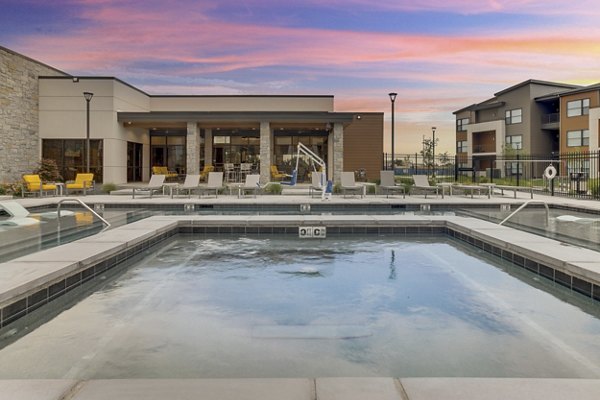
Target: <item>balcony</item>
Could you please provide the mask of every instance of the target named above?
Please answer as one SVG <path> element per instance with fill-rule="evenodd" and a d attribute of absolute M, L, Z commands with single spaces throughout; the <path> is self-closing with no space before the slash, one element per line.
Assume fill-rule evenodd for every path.
<path fill-rule="evenodd" d="M 541 119 L 542 129 L 553 130 L 559 130 L 560 118 L 560 114 L 558 113 L 550 113 L 548 114 L 544 114 Z"/>
<path fill-rule="evenodd" d="M 474 144 L 473 147 L 473 154 L 482 153 L 494 153 L 496 152 L 495 143 L 489 143 L 485 144 Z"/>

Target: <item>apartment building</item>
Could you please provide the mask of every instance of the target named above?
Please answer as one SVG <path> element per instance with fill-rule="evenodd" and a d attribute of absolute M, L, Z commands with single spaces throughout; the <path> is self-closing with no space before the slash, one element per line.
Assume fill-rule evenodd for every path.
<path fill-rule="evenodd" d="M 453 113 L 456 117 L 456 150 L 462 167 L 474 168 L 477 172 L 489 169 L 499 169 L 502 174 L 509 173 L 516 164 L 495 162 L 497 158 L 501 158 L 515 150 L 528 155 L 547 155 L 560 150 L 560 118 L 561 100 L 560 93 L 580 89 L 580 86 L 537 80 L 527 80 L 496 93 L 488 100 L 459 109 Z"/>
<path fill-rule="evenodd" d="M 330 95 L 251 95 L 230 96 L 210 95 L 152 95 L 115 77 L 74 76 L 38 62 L 0 46 L 0 145 L 0 183 L 20 180 L 22 174 L 30 173 L 42 157 L 56 160 L 63 178 L 70 179 L 86 169 L 88 121 L 90 168 L 98 182 L 122 183 L 148 180 L 153 166 L 165 166 L 182 174 L 197 174 L 207 164 L 219 170 L 226 164 L 252 164 L 253 172 L 260 173 L 262 183 L 271 180 L 270 167 L 274 164 L 289 174 L 295 164 L 296 148 L 299 142 L 307 146 L 326 162 L 328 176 L 338 182 L 342 171 L 366 170 L 367 179 L 377 179 L 383 162 L 383 112 L 334 112 L 334 97 Z M 298 179 L 308 179 L 310 165 L 306 165 Z M 88 92 L 89 102 L 83 94 Z"/>

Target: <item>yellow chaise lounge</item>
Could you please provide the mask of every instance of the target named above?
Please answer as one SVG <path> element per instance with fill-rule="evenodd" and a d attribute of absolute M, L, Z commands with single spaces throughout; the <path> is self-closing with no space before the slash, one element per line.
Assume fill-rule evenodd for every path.
<path fill-rule="evenodd" d="M 177 172 L 169 170 L 167 166 L 154 166 L 153 165 L 152 170 L 153 175 L 165 175 L 166 179 L 173 178 L 177 178 L 178 176 Z"/>
<path fill-rule="evenodd" d="M 94 173 L 78 173 L 74 181 L 68 181 L 66 184 L 66 193 L 68 194 L 72 191 L 82 191 L 84 196 L 88 190 L 94 190 Z"/>
<path fill-rule="evenodd" d="M 41 198 L 44 193 L 57 195 L 58 194 L 56 185 L 51 183 L 43 183 L 39 175 L 37 174 L 29 174 L 23 175 L 22 192 L 22 197 L 25 197 L 25 193 L 30 193 L 35 195 L 39 194 Z"/>

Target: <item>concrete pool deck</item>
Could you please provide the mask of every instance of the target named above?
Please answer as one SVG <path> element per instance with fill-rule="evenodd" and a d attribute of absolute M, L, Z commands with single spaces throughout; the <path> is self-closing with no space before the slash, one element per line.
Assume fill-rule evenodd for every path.
<path fill-rule="evenodd" d="M 480 241 L 493 244 L 502 253 L 528 257 L 572 276 L 589 279 L 596 283 L 600 283 L 600 256 L 597 252 L 572 246 L 565 246 L 556 241 L 476 219 L 457 217 L 382 215 L 299 215 L 289 216 L 183 215 L 179 216 L 157 216 L 113 229 L 54 249 L 49 249 L 0 265 L 0 304 L 7 304 L 17 298 L 26 298 L 75 274 L 82 274 L 94 264 L 141 246 L 148 240 L 183 225 L 192 230 L 199 227 L 225 227 L 225 232 L 236 234 L 232 227 L 279 227 L 307 225 L 335 226 L 340 229 L 359 225 L 385 229 L 395 226 L 423 227 L 423 234 L 432 226 L 442 226 L 464 235 L 463 241 Z M 286 399 L 400 399 L 404 400 L 437 399 L 596 399 L 600 398 L 600 379 L 432 378 L 320 378 L 312 379 L 190 379 L 94 380 L 87 381 L 67 380 L 0 380 L 0 399 L 60 400 L 131 399 Z M 281 203 L 286 204 L 321 203 L 321 199 L 311 199 L 306 196 L 264 196 L 242 199 L 232 196 L 222 196 L 217 199 L 196 199 L 159 197 L 133 200 L 128 196 L 89 196 L 81 198 L 89 204 L 180 204 L 184 203 L 265 204 Z M 508 197 L 483 197 L 472 199 L 462 196 L 425 199 L 421 196 L 410 196 L 405 199 L 368 196 L 363 199 L 334 197 L 330 204 L 428 204 L 469 205 L 522 203 L 530 197 L 521 192 L 516 200 Z M 576 200 L 536 195 L 535 199 L 562 206 L 600 211 L 600 201 Z M 26 208 L 54 204 L 62 198 L 18 199 Z"/>
<path fill-rule="evenodd" d="M 18 400 L 162 400 L 166 399 L 189 400 L 363 400 L 431 400 L 435 399 L 454 400 L 482 399 L 487 400 L 562 400 L 566 399 L 597 400 L 600 392 L 600 380 L 581 379 L 453 378 L 318 378 L 314 379 L 181 379 L 99 380 L 82 381 L 70 380 L 0 380 L 0 395 L 3 399 Z"/>

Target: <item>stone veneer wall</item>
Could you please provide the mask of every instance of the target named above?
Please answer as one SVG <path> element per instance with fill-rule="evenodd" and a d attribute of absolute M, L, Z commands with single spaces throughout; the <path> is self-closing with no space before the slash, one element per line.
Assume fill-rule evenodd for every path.
<path fill-rule="evenodd" d="M 6 183 L 20 180 L 22 174 L 29 172 L 36 168 L 39 158 L 40 151 L 39 146 L 39 91 L 38 76 L 63 76 L 67 74 L 7 49 L 0 46 L 0 183 Z"/>

